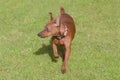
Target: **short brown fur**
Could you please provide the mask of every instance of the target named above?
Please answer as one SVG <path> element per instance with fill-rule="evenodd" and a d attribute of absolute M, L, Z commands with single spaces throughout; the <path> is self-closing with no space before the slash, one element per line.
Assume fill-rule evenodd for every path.
<path fill-rule="evenodd" d="M 52 43 L 54 58 L 58 58 L 59 56 L 58 57 L 57 45 L 62 45 L 63 49 L 63 53 L 61 54 L 63 54 L 62 58 L 63 62 L 61 70 L 63 73 L 66 72 L 67 68 L 67 65 L 69 57 L 71 50 L 71 44 L 74 37 L 76 31 L 75 26 L 75 25 L 74 21 L 72 17 L 66 13 L 65 12 L 64 8 L 62 6 L 60 9 L 60 15 L 55 19 L 53 19 L 51 11 L 50 14 L 50 22 L 49 22 L 45 25 L 45 29 L 39 33 L 38 32 L 38 36 L 40 36 L 42 38 L 49 37 L 47 36 L 52 36 Z"/>

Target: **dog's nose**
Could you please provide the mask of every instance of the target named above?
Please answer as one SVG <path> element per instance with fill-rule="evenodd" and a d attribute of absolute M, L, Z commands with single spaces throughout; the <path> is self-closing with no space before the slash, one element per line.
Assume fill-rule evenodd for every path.
<path fill-rule="evenodd" d="M 37 34 L 39 37 L 42 37 L 42 33 L 41 32 Z"/>
<path fill-rule="evenodd" d="M 40 33 L 36 34 L 39 36 L 40 36 Z"/>

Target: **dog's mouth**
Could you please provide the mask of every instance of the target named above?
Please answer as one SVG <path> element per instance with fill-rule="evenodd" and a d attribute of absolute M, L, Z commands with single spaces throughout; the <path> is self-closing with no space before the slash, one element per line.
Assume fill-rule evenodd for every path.
<path fill-rule="evenodd" d="M 37 37 L 44 38 L 48 36 L 44 36 L 41 32 L 37 34 L 39 36 Z"/>

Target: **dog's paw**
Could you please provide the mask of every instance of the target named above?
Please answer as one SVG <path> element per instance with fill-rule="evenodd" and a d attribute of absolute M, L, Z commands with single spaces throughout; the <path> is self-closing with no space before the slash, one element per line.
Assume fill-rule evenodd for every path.
<path fill-rule="evenodd" d="M 54 58 L 57 59 L 60 57 L 58 55 L 54 55 Z"/>
<path fill-rule="evenodd" d="M 63 74 L 66 73 L 66 69 L 67 70 L 65 66 L 62 66 L 61 71 Z"/>

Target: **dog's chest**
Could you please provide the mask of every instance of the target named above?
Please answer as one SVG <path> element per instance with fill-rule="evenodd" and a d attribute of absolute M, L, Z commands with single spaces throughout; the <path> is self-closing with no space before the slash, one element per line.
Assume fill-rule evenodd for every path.
<path fill-rule="evenodd" d="M 55 39 L 53 41 L 55 44 L 64 45 L 64 40 L 62 39 L 59 40 Z"/>

